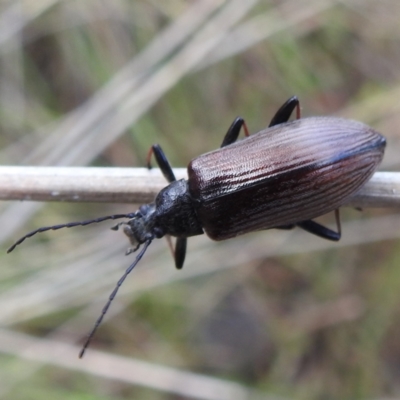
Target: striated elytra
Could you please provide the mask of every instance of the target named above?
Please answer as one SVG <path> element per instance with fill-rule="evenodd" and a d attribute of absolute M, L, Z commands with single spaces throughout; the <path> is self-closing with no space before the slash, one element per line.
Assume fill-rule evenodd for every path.
<path fill-rule="evenodd" d="M 313 117 L 302 119 L 268 128 L 226 147 L 200 156 L 191 161 L 188 167 L 189 178 L 188 182 L 190 194 L 193 198 L 195 211 L 204 230 L 213 240 L 223 240 L 252 231 L 277 227 L 311 219 L 338 208 L 369 179 L 382 159 L 386 140 L 371 128 L 359 122 L 340 118 L 328 117 Z"/>
<path fill-rule="evenodd" d="M 8 253 L 27 238 L 39 232 L 96 223 L 111 219 L 128 218 L 128 221 L 117 224 L 113 229 L 117 229 L 122 226 L 132 245 L 127 254 L 142 248 L 135 260 L 128 268 L 117 284 L 85 342 L 80 353 L 81 358 L 124 280 L 141 259 L 153 239 L 172 236 L 177 238 L 175 248 L 171 247 L 177 269 L 182 268 L 185 259 L 187 238 L 205 233 L 213 240 L 223 240 L 254 231 L 273 228 L 284 229 L 300 228 L 325 239 L 337 241 L 341 237 L 339 207 L 369 179 L 382 160 L 386 143 L 385 138 L 369 126 L 353 120 L 331 117 L 315 117 L 300 119 L 299 100 L 294 95 L 277 112 L 266 129 L 250 136 L 244 120 L 239 117 L 233 122 L 224 138 L 220 149 L 201 155 L 190 162 L 188 168 L 188 180 L 177 180 L 161 146 L 153 145 L 148 156 L 148 165 L 153 154 L 169 185 L 160 192 L 153 203 L 142 205 L 137 212 L 107 216 L 95 219 L 40 228 L 22 237 L 8 249 Z M 337 230 L 332 230 L 311 219 L 335 210 Z M 287 122 L 295 108 L 297 119 L 291 122 Z M 237 140 L 242 127 L 247 137 L 241 140 Z"/>

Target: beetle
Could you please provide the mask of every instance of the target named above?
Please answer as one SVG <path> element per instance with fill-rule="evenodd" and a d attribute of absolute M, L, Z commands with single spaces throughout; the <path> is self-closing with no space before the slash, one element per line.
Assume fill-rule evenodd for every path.
<path fill-rule="evenodd" d="M 160 145 L 152 145 L 147 158 L 147 165 L 151 168 L 150 160 L 153 155 L 169 185 L 159 192 L 153 203 L 142 205 L 137 212 L 107 216 L 95 219 L 40 228 L 22 237 L 9 248 L 8 253 L 27 238 L 44 231 L 84 225 L 128 217 L 128 222 L 122 222 L 111 228 L 116 230 L 122 226 L 132 245 L 127 254 L 136 251 L 142 246 L 135 260 L 128 268 L 118 282 L 86 340 L 79 355 L 83 357 L 84 353 L 124 280 L 138 263 L 154 239 L 173 236 L 177 238 L 173 252 L 176 268 L 181 269 L 185 259 L 187 238 L 205 233 L 213 240 L 224 240 L 250 232 L 274 228 L 287 229 L 298 227 L 322 238 L 338 242 L 341 236 L 339 207 L 369 179 L 383 158 L 386 141 L 383 136 L 368 126 L 356 121 L 333 117 L 320 117 L 300 118 L 300 107 L 298 99 L 295 95 L 286 101 L 275 114 L 267 128 L 251 136 L 243 118 L 239 117 L 234 120 L 224 137 L 221 148 L 199 156 L 188 164 L 188 179 L 176 180 L 174 173 Z M 311 219 L 335 210 L 337 231 L 330 229 Z M 243 140 L 237 140 L 242 127 L 246 136 Z M 289 123 L 288 120 L 295 109 L 297 118 Z"/>

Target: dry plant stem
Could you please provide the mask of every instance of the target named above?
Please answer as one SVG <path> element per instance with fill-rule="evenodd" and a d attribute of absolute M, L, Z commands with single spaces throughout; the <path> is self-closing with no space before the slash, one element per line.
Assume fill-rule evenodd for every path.
<path fill-rule="evenodd" d="M 150 170 L 143 168 L 123 168 L 69 167 L 0 167 L 0 200 L 60 201 L 75 202 L 135 203 L 139 204 L 151 202 L 155 196 L 167 183 L 158 168 Z M 175 170 L 177 179 L 186 177 L 186 169 Z"/>
<path fill-rule="evenodd" d="M 148 170 L 144 168 L 106 168 L 84 167 L 10 167 L 0 167 L 0 200 L 62 201 L 75 202 L 135 203 L 139 204 L 151 202 L 159 191 L 168 184 L 158 169 Z M 400 207 L 400 172 L 377 172 L 371 179 L 359 192 L 346 202 L 346 205 L 354 207 Z M 188 177 L 185 168 L 173 169 L 177 179 Z"/>

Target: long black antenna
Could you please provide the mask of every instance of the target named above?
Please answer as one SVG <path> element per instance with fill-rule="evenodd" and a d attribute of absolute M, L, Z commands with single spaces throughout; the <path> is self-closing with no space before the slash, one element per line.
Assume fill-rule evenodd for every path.
<path fill-rule="evenodd" d="M 64 228 L 69 228 L 77 226 L 83 226 L 95 223 L 98 223 L 107 220 L 112 220 L 124 218 L 132 218 L 136 216 L 137 212 L 133 213 L 123 214 L 117 214 L 98 218 L 94 219 L 81 221 L 77 222 L 73 222 L 51 226 L 46 227 L 42 227 L 31 232 L 27 234 L 22 237 L 11 246 L 7 251 L 8 254 L 15 249 L 15 247 L 22 243 L 25 239 L 29 238 L 38 233 L 44 232 L 50 230 L 56 230 Z"/>
<path fill-rule="evenodd" d="M 110 295 L 108 300 L 103 309 L 99 317 L 95 323 L 84 344 L 79 354 L 79 358 L 82 358 L 93 337 L 95 333 L 102 321 L 118 291 L 121 286 L 129 274 L 142 258 L 148 247 L 151 243 L 153 239 L 153 236 L 145 242 L 141 251 L 137 256 L 135 260 L 127 269 L 123 275 L 118 281 L 116 286 Z"/>

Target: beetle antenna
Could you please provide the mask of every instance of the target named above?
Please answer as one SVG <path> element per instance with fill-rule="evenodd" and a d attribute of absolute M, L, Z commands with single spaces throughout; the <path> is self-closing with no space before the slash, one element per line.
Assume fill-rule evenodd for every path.
<path fill-rule="evenodd" d="M 79 358 L 82 358 L 94 335 L 102 321 L 117 293 L 119 289 L 129 274 L 142 258 L 148 247 L 151 243 L 154 237 L 150 237 L 144 244 L 142 249 L 137 256 L 135 260 L 127 269 L 123 275 L 119 280 L 116 285 L 102 311 L 89 334 L 79 354 Z"/>
<path fill-rule="evenodd" d="M 98 223 L 107 220 L 113 220 L 123 218 L 132 218 L 136 216 L 137 212 L 133 213 L 123 214 L 117 214 L 93 219 L 76 222 L 71 222 L 69 223 L 56 225 L 52 226 L 42 227 L 31 232 L 27 234 L 22 237 L 11 246 L 7 251 L 8 254 L 15 249 L 15 247 L 22 243 L 25 239 L 29 238 L 38 233 L 44 232 L 50 230 L 57 230 L 63 228 L 69 228 L 77 226 L 83 226 L 95 223 Z"/>

